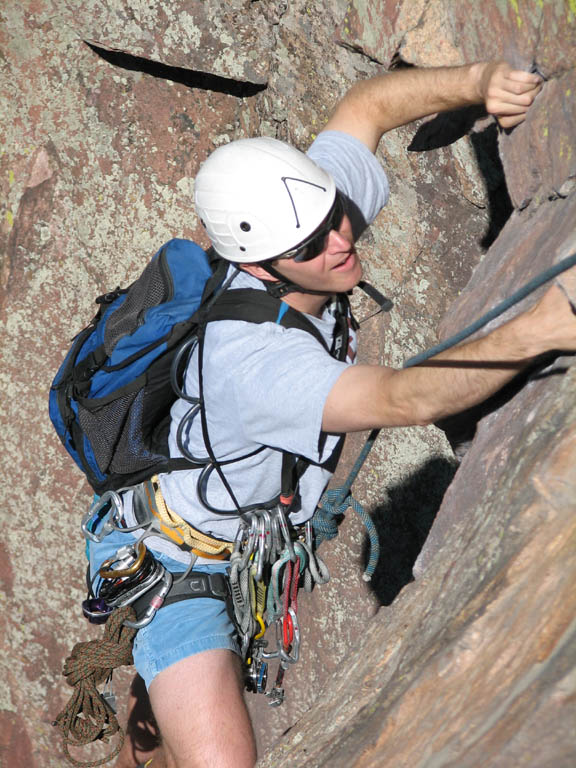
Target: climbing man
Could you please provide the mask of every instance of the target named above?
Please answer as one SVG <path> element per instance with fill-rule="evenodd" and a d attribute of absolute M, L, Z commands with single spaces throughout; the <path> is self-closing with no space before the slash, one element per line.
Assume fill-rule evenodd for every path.
<path fill-rule="evenodd" d="M 207 323 L 200 366 L 197 347 L 188 363 L 184 387 L 187 397 L 203 396 L 205 417 L 188 418 L 190 402 L 180 397 L 171 410 L 170 455 L 216 456 L 217 469 L 199 479 L 201 469 L 180 470 L 158 476 L 158 489 L 166 506 L 211 540 L 235 542 L 240 521 L 238 508 L 254 507 L 281 494 L 284 456 L 302 457 L 304 465 L 288 515 L 291 526 L 302 526 L 311 518 L 337 462 L 344 433 L 375 428 L 430 424 L 487 399 L 541 354 L 550 350 L 576 350 L 576 318 L 568 301 L 557 287 L 552 287 L 530 309 L 484 337 L 440 354 L 443 364 L 399 370 L 384 366 L 353 365 L 356 343 L 353 325 L 346 333 L 346 354 L 338 356 L 337 329 L 351 325 L 345 297 L 361 280 L 362 266 L 354 241 L 388 201 L 388 179 L 374 155 L 383 133 L 430 114 L 483 103 L 506 130 L 521 123 L 542 86 L 539 75 L 514 70 L 505 62 L 485 62 L 454 68 L 401 70 L 355 84 L 344 96 L 306 155 L 281 142 L 265 138 L 239 140 L 217 149 L 202 166 L 195 183 L 196 209 L 218 257 L 230 263 L 227 292 L 252 288 L 281 300 L 277 323 L 222 319 Z M 144 752 L 127 740 L 115 766 L 129 768 L 150 759 L 153 768 L 250 768 L 256 761 L 255 739 L 244 699 L 238 634 L 223 601 L 206 597 L 175 602 L 160 609 L 152 621 L 135 635 L 134 656 L 135 668 L 145 683 L 162 742 L 154 752 Z M 186 571 L 189 554 L 164 539 L 151 538 L 145 544 L 174 573 Z M 139 531 L 130 534 L 114 532 L 90 547 L 93 571 Z M 302 313 L 326 343 L 301 328 L 283 325 L 281 315 L 290 309 Z M 230 562 L 205 555 L 196 561 L 196 572 L 224 573 Z M 138 526 L 136 494 L 125 496 L 126 525 Z M 463 359 L 473 366 L 450 365 Z"/>

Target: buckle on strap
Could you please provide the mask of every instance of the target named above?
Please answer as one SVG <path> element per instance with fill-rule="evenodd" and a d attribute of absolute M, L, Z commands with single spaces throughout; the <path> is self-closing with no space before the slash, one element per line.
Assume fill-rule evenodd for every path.
<path fill-rule="evenodd" d="M 228 598 L 230 592 L 228 578 L 222 573 L 204 573 L 192 571 L 190 575 L 182 582 L 189 589 L 190 593 L 189 597 L 211 597 L 224 600 Z M 169 593 L 167 599 L 171 598 L 171 593 Z M 186 594 L 184 594 L 182 599 L 186 599 Z"/>
<path fill-rule="evenodd" d="M 195 598 L 209 598 L 227 601 L 231 598 L 231 594 L 228 577 L 225 573 L 208 573 L 197 571 L 191 571 L 182 581 L 176 581 L 183 574 L 171 572 L 174 579 L 171 586 L 162 603 L 162 607 L 185 600 Z M 155 595 L 158 590 L 153 587 L 132 603 L 138 620 L 144 615 Z"/>

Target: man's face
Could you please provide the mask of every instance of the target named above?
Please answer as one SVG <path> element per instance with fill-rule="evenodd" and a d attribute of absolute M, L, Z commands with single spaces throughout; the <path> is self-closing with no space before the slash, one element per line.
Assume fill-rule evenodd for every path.
<path fill-rule="evenodd" d="M 271 263 L 276 270 L 290 281 L 307 289 L 324 292 L 329 295 L 348 291 L 355 287 L 361 278 L 362 274 L 362 267 L 354 245 L 351 223 L 347 215 L 344 215 L 338 230 L 331 230 L 326 237 L 325 246 L 319 255 L 308 261 L 296 262 L 292 259 L 278 259 Z"/>

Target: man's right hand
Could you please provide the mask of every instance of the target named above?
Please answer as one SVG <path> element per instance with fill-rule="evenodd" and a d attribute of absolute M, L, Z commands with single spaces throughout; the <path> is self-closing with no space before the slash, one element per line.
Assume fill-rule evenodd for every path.
<path fill-rule="evenodd" d="M 432 424 L 443 418 L 465 410 L 485 400 L 499 390 L 540 355 L 550 351 L 576 351 L 576 314 L 562 289 L 556 285 L 547 290 L 543 297 L 529 309 L 481 338 L 447 350 L 415 367 L 399 370 L 382 366 L 351 366 L 342 373 L 329 394 L 324 408 L 322 426 L 326 432 L 347 432 L 384 427 Z M 576 268 L 565 274 L 576 281 Z"/>
<path fill-rule="evenodd" d="M 536 346 L 535 355 L 552 350 L 576 351 L 576 312 L 564 292 L 557 284 L 548 289 L 542 298 L 530 309 L 523 316 L 527 324 L 527 330 Z M 572 269 L 570 276 L 576 281 L 576 270 Z"/>

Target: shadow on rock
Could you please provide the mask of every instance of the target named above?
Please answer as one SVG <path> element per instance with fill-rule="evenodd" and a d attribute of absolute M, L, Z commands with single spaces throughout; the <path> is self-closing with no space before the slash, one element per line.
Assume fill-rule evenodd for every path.
<path fill-rule="evenodd" d="M 440 113 L 435 117 L 422 123 L 418 128 L 409 146 L 408 151 L 420 152 L 433 150 L 448 146 L 468 134 L 479 119 L 484 118 L 487 114 L 483 106 L 475 106 L 467 108 Z"/>
<path fill-rule="evenodd" d="M 471 408 L 437 422 L 435 426 L 444 431 L 458 461 L 462 460 L 469 449 L 476 433 L 479 422 L 487 416 L 498 411 L 519 394 L 528 382 L 564 375 L 567 370 L 567 366 L 561 362 L 556 363 L 556 353 L 548 353 L 539 357 L 530 367 L 520 374 L 495 394 L 483 402 Z"/>
<path fill-rule="evenodd" d="M 498 139 L 498 128 L 495 122 L 481 128 L 477 126 L 478 121 L 488 116 L 483 106 L 474 106 L 467 108 L 442 113 L 420 125 L 408 147 L 408 151 L 417 152 L 424 152 L 449 146 L 464 136 L 469 134 L 471 144 L 475 154 L 479 169 L 485 184 L 489 217 L 488 227 L 480 243 L 483 249 L 488 249 L 498 236 L 513 211 L 513 206 L 508 193 L 503 166 L 500 157 Z"/>
<path fill-rule="evenodd" d="M 445 493 L 458 467 L 458 461 L 438 457 L 428 461 L 405 480 L 386 491 L 387 500 L 372 510 L 371 514 L 377 529 L 380 543 L 380 556 L 377 568 L 371 581 L 371 588 L 381 605 L 390 605 L 404 586 L 413 580 L 412 569 L 427 537 Z M 367 541 L 362 558 L 365 566 L 369 556 Z"/>

